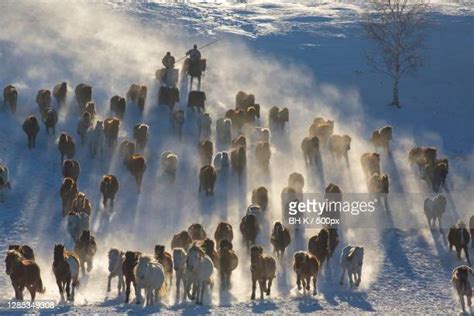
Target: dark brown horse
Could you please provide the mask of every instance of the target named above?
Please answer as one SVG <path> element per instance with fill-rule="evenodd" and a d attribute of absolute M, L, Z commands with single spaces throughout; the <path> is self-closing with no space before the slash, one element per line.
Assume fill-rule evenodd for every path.
<path fill-rule="evenodd" d="M 97 247 L 95 239 L 90 233 L 90 231 L 83 231 L 78 241 L 75 245 L 74 250 L 76 252 L 80 259 L 82 273 L 85 274 L 85 265 L 87 262 L 87 272 L 91 271 L 93 267 L 93 257 L 97 251 Z"/>
<path fill-rule="evenodd" d="M 134 269 L 138 263 L 138 260 L 141 254 L 142 253 L 138 252 L 127 251 L 125 255 L 125 259 L 122 265 L 122 271 L 125 278 L 126 285 L 125 298 L 125 303 L 129 303 L 130 291 L 130 287 L 132 283 L 135 289 L 135 291 L 136 295 L 137 293 L 136 281 L 135 278 Z"/>
<path fill-rule="evenodd" d="M 56 244 L 54 248 L 53 274 L 54 273 L 61 297 L 61 300 L 64 301 L 64 290 L 66 290 L 67 300 L 74 301 L 74 297 L 75 289 L 79 284 L 78 278 L 79 274 L 80 262 L 79 257 L 75 253 L 66 251 L 64 245 L 60 244 Z M 72 286 L 72 292 L 71 289 L 71 284 Z"/>
<path fill-rule="evenodd" d="M 23 300 L 23 293 L 25 286 L 30 293 L 32 302 L 35 300 L 36 292 L 44 293 L 45 289 L 42 282 L 40 274 L 40 269 L 34 260 L 27 260 L 19 251 L 11 249 L 13 250 L 8 250 L 5 260 L 6 274 L 9 275 L 15 292 L 15 298 L 18 300 Z"/>

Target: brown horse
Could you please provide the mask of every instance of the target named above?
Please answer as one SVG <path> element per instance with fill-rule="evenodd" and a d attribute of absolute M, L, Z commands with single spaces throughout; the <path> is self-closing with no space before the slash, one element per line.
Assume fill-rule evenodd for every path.
<path fill-rule="evenodd" d="M 128 158 L 126 166 L 129 171 L 134 177 L 136 182 L 138 193 L 140 193 L 142 180 L 144 173 L 146 170 L 147 166 L 145 158 L 141 155 L 133 154 L 135 155 L 132 155 Z"/>
<path fill-rule="evenodd" d="M 165 246 L 163 245 L 155 245 L 154 252 L 154 256 L 157 260 L 163 267 L 165 274 L 166 278 L 166 282 L 168 286 L 171 286 L 173 267 L 173 263 L 171 254 L 169 252 L 165 251 Z"/>
<path fill-rule="evenodd" d="M 310 290 L 311 277 L 313 281 L 313 295 L 317 295 L 317 278 L 320 266 L 318 261 L 316 257 L 308 252 L 303 251 L 299 251 L 294 254 L 294 261 L 293 268 L 297 276 L 297 286 L 298 290 L 301 290 L 301 286 L 302 284 L 305 292 Z"/>
<path fill-rule="evenodd" d="M 190 236 L 193 241 L 198 240 L 202 240 L 206 239 L 207 235 L 202 225 L 198 223 L 192 223 L 188 228 L 188 232 Z"/>
<path fill-rule="evenodd" d="M 268 190 L 264 187 L 262 186 L 258 188 L 253 190 L 251 200 L 252 204 L 258 204 L 261 208 L 262 211 L 265 211 L 267 208 L 269 199 L 268 194 Z"/>
<path fill-rule="evenodd" d="M 186 252 L 188 249 L 191 245 L 193 241 L 190 236 L 188 232 L 189 231 L 181 231 L 173 236 L 171 243 L 171 247 L 172 249 L 179 248 L 183 248 Z"/>
<path fill-rule="evenodd" d="M 60 191 L 60 195 L 62 199 L 62 204 L 63 216 L 64 216 L 71 210 L 73 201 L 74 201 L 77 196 L 78 192 L 77 185 L 73 178 L 66 177 L 63 180 Z"/>
<path fill-rule="evenodd" d="M 79 285 L 78 277 L 79 275 L 80 262 L 79 258 L 75 253 L 66 251 L 64 245 L 56 244 L 54 248 L 53 274 L 54 273 L 61 297 L 61 300 L 64 301 L 64 290 L 66 290 L 67 300 L 74 301 L 75 288 Z M 72 286 L 72 292 L 71 289 L 71 284 Z"/>
<path fill-rule="evenodd" d="M 251 300 L 255 299 L 256 284 L 259 283 L 261 296 L 260 299 L 263 299 L 264 293 L 269 296 L 272 284 L 272 282 L 276 275 L 276 262 L 274 258 L 268 255 L 264 254 L 262 247 L 258 246 L 252 246 L 251 251 L 251 264 L 250 268 L 252 277 L 252 289 Z"/>
<path fill-rule="evenodd" d="M 61 163 L 63 163 L 64 159 L 65 155 L 68 159 L 72 159 L 75 153 L 75 144 L 73 138 L 69 135 L 67 133 L 63 132 L 59 137 L 58 148 L 60 152 L 61 158 Z"/>
<path fill-rule="evenodd" d="M 256 238 L 259 232 L 259 226 L 257 221 L 257 217 L 253 214 L 247 214 L 241 219 L 240 228 L 241 233 L 245 244 L 246 244 L 247 248 L 248 249 L 255 244 Z"/>
<path fill-rule="evenodd" d="M 224 239 L 219 244 L 219 249 L 217 253 L 217 263 L 216 268 L 220 271 L 221 285 L 221 289 L 229 289 L 231 285 L 231 277 L 232 271 L 236 269 L 238 265 L 238 256 L 232 248 L 232 244 L 230 240 Z"/>
<path fill-rule="evenodd" d="M 230 242 L 232 242 L 233 238 L 233 230 L 232 225 L 226 222 L 220 222 L 217 227 L 214 236 L 217 246 L 218 244 L 219 246 L 222 240 L 226 240 Z"/>
<path fill-rule="evenodd" d="M 8 251 L 5 260 L 6 274 L 10 276 L 11 282 L 15 292 L 15 299 L 19 300 L 23 300 L 23 293 L 25 286 L 30 293 L 32 303 L 35 300 L 36 292 L 44 293 L 45 291 L 40 274 L 40 267 L 32 260 L 27 259 L 19 252 L 13 249 Z"/>
<path fill-rule="evenodd" d="M 102 193 L 103 197 L 103 204 L 105 208 L 107 205 L 107 200 L 111 200 L 111 206 L 113 207 L 115 196 L 118 191 L 119 187 L 119 183 L 117 179 L 114 175 L 104 175 L 100 183 L 100 192 Z"/>
<path fill-rule="evenodd" d="M 328 247 L 329 239 L 329 235 L 328 230 L 324 229 L 322 229 L 319 233 L 319 234 L 313 236 L 309 239 L 308 246 L 308 251 L 317 258 L 320 264 L 321 268 L 324 262 L 329 256 L 329 251 Z"/>
<path fill-rule="evenodd" d="M 134 126 L 133 133 L 134 138 L 136 145 L 138 149 L 143 150 L 145 147 L 148 141 L 149 133 L 149 127 L 148 125 L 143 123 L 139 123 Z"/>
<path fill-rule="evenodd" d="M 273 246 L 274 250 L 275 255 L 276 254 L 277 258 L 279 258 L 283 257 L 285 250 L 291 242 L 291 238 L 289 230 L 281 224 L 282 223 L 278 221 L 273 224 L 275 225 L 274 226 L 272 232 L 271 231 L 270 241 Z"/>
<path fill-rule="evenodd" d="M 141 254 L 142 253 L 138 252 L 127 251 L 125 254 L 125 259 L 122 265 L 122 271 L 125 278 L 126 287 L 125 294 L 125 303 L 129 303 L 130 292 L 130 288 L 131 284 L 133 284 L 135 291 L 136 297 L 137 295 L 137 290 L 134 269 L 138 263 L 138 260 Z"/>
<path fill-rule="evenodd" d="M 214 187 L 217 177 L 217 173 L 214 168 L 213 166 L 207 165 L 208 166 L 204 166 L 200 169 L 199 178 L 199 187 L 198 192 L 200 192 L 204 190 L 206 196 L 213 195 L 214 193 Z"/>
<path fill-rule="evenodd" d="M 27 117 L 23 123 L 22 127 L 27 136 L 28 140 L 28 149 L 35 148 L 36 141 L 36 137 L 40 129 L 39 122 L 38 124 L 38 119 L 33 115 Z"/>
<path fill-rule="evenodd" d="M 77 182 L 80 172 L 80 165 L 78 161 L 72 159 L 68 159 L 63 162 L 62 173 L 64 178 L 68 177 L 73 179 L 73 180 Z"/>
<path fill-rule="evenodd" d="M 16 112 L 18 95 L 18 91 L 15 86 L 9 85 L 4 88 L 3 98 L 4 97 L 3 101 L 4 105 L 9 105 L 10 107 L 11 113 L 13 114 Z"/>
<path fill-rule="evenodd" d="M 126 99 L 120 96 L 116 95 L 111 98 L 110 103 L 110 109 L 114 114 L 115 116 L 121 120 L 123 120 L 126 108 Z"/>
<path fill-rule="evenodd" d="M 67 91 L 68 87 L 66 82 L 63 82 L 56 84 L 53 89 L 53 95 L 55 98 L 59 106 L 60 107 L 65 104 L 67 93 Z"/>
<path fill-rule="evenodd" d="M 471 265 L 469 255 L 468 249 L 468 245 L 470 241 L 470 236 L 465 224 L 463 221 L 459 221 L 456 225 L 454 225 L 449 229 L 448 236 L 449 248 L 450 252 L 454 246 L 457 254 L 457 258 L 460 259 L 461 257 L 461 253 L 463 250 L 465 255 L 469 266 Z"/>
<path fill-rule="evenodd" d="M 105 119 L 104 124 L 104 132 L 105 138 L 109 147 L 112 147 L 117 141 L 120 125 L 120 121 L 118 118 L 112 117 L 114 118 L 109 118 Z"/>
<path fill-rule="evenodd" d="M 87 262 L 87 272 L 91 271 L 93 267 L 93 258 L 97 250 L 97 245 L 94 236 L 90 235 L 90 231 L 83 231 L 77 243 L 75 244 L 74 249 L 75 253 L 79 256 L 81 265 L 81 270 L 84 275 L 86 270 L 85 266 Z"/>

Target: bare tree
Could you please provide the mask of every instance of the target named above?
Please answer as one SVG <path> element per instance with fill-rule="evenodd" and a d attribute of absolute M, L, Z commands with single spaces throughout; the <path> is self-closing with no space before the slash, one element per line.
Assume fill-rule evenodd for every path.
<path fill-rule="evenodd" d="M 374 71 L 385 74 L 393 79 L 393 98 L 390 105 L 400 107 L 399 96 L 399 82 L 404 75 L 415 73 L 423 63 L 423 51 L 425 39 L 425 35 L 424 31 L 427 24 L 428 7 L 426 3 L 406 0 L 377 0 L 372 1 L 368 9 L 362 16 L 362 24 L 366 34 L 375 44 L 376 49 L 366 54 L 368 64 Z"/>

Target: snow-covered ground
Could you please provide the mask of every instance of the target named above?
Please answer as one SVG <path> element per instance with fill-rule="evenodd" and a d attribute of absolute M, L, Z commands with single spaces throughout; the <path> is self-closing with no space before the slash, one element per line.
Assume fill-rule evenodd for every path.
<path fill-rule="evenodd" d="M 466 220 L 473 214 L 474 118 L 474 32 L 474 9 L 470 1 L 433 1 L 426 53 L 426 65 L 416 77 L 403 80 L 401 87 L 402 110 L 386 106 L 390 98 L 390 82 L 383 76 L 369 72 L 364 62 L 363 50 L 369 45 L 357 22 L 361 1 L 249 1 L 248 5 L 226 1 L 192 1 L 182 4 L 169 1 L 139 2 L 109 1 L 105 3 L 7 1 L 0 3 L 0 87 L 13 83 L 19 90 L 18 112 L 13 116 L 7 111 L 0 111 L 0 160 L 9 167 L 12 186 L 0 208 L 0 250 L 12 243 L 25 243 L 33 246 L 48 291 L 38 299 L 60 299 L 51 268 L 54 243 L 65 243 L 70 249 L 73 245 L 62 221 L 59 192 L 61 175 L 57 138 L 46 135 L 42 125 L 35 150 L 28 150 L 21 125 L 26 115 L 38 113 L 35 97 L 38 90 L 66 80 L 70 85 L 67 107 L 61 110 L 57 131 L 66 131 L 75 137 L 78 150 L 75 158 L 81 162 L 79 189 L 87 193 L 93 204 L 92 230 L 99 244 L 92 273 L 82 277 L 75 305 L 60 304 L 54 312 L 139 312 L 231 313 L 274 312 L 280 313 L 327 312 L 454 313 L 460 308 L 449 279 L 452 268 L 461 263 L 448 250 L 444 236 L 428 229 L 421 205 L 428 192 L 407 164 L 407 152 L 414 145 L 438 146 L 441 155 L 450 159 L 448 210 L 442 225 L 448 227 L 458 219 Z M 285 262 L 277 270 L 277 278 L 271 297 L 262 301 L 249 301 L 251 288 L 248 256 L 241 246 L 236 246 L 240 261 L 230 293 L 220 293 L 217 286 L 201 308 L 187 303 L 174 304 L 174 294 L 152 309 L 123 303 L 123 297 L 117 298 L 116 291 L 106 294 L 107 250 L 112 247 L 151 253 L 155 244 L 170 246 L 171 235 L 199 221 L 211 237 L 219 220 L 228 220 L 233 226 L 237 244 L 240 237 L 238 225 L 250 200 L 249 192 L 261 185 L 268 186 L 271 196 L 270 210 L 258 241 L 270 253 L 269 236 L 271 223 L 280 218 L 280 193 L 292 171 L 302 172 L 306 180 L 305 192 L 321 192 L 329 182 L 338 183 L 344 192 L 367 192 L 359 160 L 360 154 L 373 150 L 368 141 L 371 131 L 386 124 L 394 126 L 393 156 L 382 156 L 382 169 L 390 175 L 392 192 L 405 195 L 393 204 L 395 230 L 347 227 L 341 231 L 341 241 L 336 254 L 347 244 L 362 245 L 366 251 L 360 290 L 351 290 L 338 284 L 340 270 L 336 264 L 322 273 L 316 298 L 296 292 L 290 256 L 296 251 L 305 249 L 308 238 L 316 232 L 308 229 L 291 243 Z M 202 51 L 209 64 L 201 87 L 207 93 L 207 108 L 214 121 L 234 105 L 235 92 L 242 90 L 254 93 L 262 108 L 261 125 L 267 126 L 268 111 L 274 104 L 290 108 L 290 123 L 284 135 L 273 135 L 270 176 L 262 176 L 255 167 L 251 147 L 246 178 L 240 185 L 233 175 L 219 177 L 214 198 L 197 195 L 199 161 L 197 156 L 196 115 L 186 111 L 184 139 L 181 143 L 173 136 L 167 110 L 156 106 L 157 88 L 153 73 L 161 66 L 161 57 L 169 50 L 178 58 L 194 43 L 201 45 L 216 39 L 221 40 Z M 109 117 L 109 99 L 113 94 L 125 95 L 130 83 L 146 83 L 150 89 L 143 118 L 135 107 L 128 105 L 120 131 L 119 140 L 131 138 L 134 123 L 144 122 L 150 125 L 151 135 L 145 154 L 148 162 L 142 193 L 138 196 L 131 177 L 111 151 L 103 159 L 92 159 L 85 147 L 80 146 L 76 132 L 77 106 L 73 97 L 73 87 L 80 82 L 91 83 L 99 118 Z M 304 163 L 299 145 L 316 115 L 336 119 L 335 133 L 351 135 L 350 171 L 326 160 L 324 184 Z M 121 186 L 112 214 L 102 208 L 98 183 L 105 172 L 117 175 Z M 165 149 L 177 152 L 180 158 L 177 182 L 170 186 L 160 177 L 159 156 Z M 0 265 L 0 306 L 13 297 L 13 291 L 2 260 Z M 186 89 L 182 89 L 181 107 L 185 107 Z"/>

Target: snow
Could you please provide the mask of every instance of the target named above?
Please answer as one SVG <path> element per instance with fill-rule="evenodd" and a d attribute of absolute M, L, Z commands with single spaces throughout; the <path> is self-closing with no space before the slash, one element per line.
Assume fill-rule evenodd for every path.
<path fill-rule="evenodd" d="M 117 312 L 251 313 L 270 312 L 281 313 L 326 312 L 453 313 L 459 309 L 458 299 L 451 290 L 450 272 L 460 262 L 448 250 L 444 236 L 428 228 L 421 205 L 428 192 L 406 164 L 407 151 L 415 144 L 438 146 L 441 155 L 450 158 L 448 211 L 443 220 L 445 229 L 458 219 L 467 220 L 472 213 L 474 132 L 472 128 L 474 68 L 473 7 L 469 2 L 436 2 L 430 14 L 432 20 L 426 52 L 427 64 L 414 78 L 406 78 L 401 85 L 402 110 L 386 106 L 390 98 L 390 82 L 381 75 L 370 73 L 364 63 L 363 50 L 369 45 L 357 23 L 360 1 L 249 1 L 248 5 L 226 1 L 194 1 L 190 3 L 109 1 L 105 3 L 0 2 L 0 47 L 0 87 L 13 83 L 19 90 L 18 113 L 13 115 L 6 111 L 0 112 L 0 159 L 9 167 L 12 186 L 0 208 L 0 250 L 13 242 L 33 245 L 47 290 L 39 299 L 60 299 L 51 268 L 54 244 L 64 242 L 72 248 L 61 214 L 59 193 L 61 174 L 56 138 L 61 130 L 74 135 L 78 150 L 75 158 L 81 162 L 79 189 L 87 194 L 93 205 L 92 230 L 99 246 L 91 274 L 82 277 L 75 304 L 61 304 L 54 312 L 108 313 Z M 340 269 L 336 264 L 324 272 L 319 281 L 319 294 L 315 298 L 297 293 L 291 263 L 292 252 L 306 248 L 306 241 L 316 231 L 308 229 L 294 239 L 272 289 L 271 297 L 262 301 L 250 301 L 249 257 L 241 247 L 237 247 L 240 264 L 232 278 L 234 283 L 230 293 L 220 293 L 217 285 L 203 307 L 174 302 L 174 287 L 160 306 L 144 309 L 117 298 L 113 282 L 112 293 L 106 294 L 107 252 L 111 247 L 152 253 L 154 244 L 163 243 L 169 250 L 171 236 L 194 222 L 201 222 L 211 237 L 219 220 L 228 220 L 233 226 L 237 246 L 240 235 L 238 224 L 249 202 L 251 189 L 266 184 L 271 194 L 269 213 L 258 240 L 267 252 L 271 252 L 268 240 L 272 222 L 280 218 L 280 194 L 290 172 L 302 172 L 306 180 L 305 192 L 321 192 L 330 181 L 339 184 L 344 192 L 366 192 L 359 160 L 360 154 L 372 150 L 368 141 L 371 131 L 386 124 L 394 126 L 393 156 L 382 156 L 382 169 L 391 176 L 395 229 L 345 227 L 333 261 L 337 263 L 340 250 L 348 244 L 365 246 L 365 259 L 360 290 L 338 285 Z M 196 146 L 196 114 L 186 112 L 183 143 L 178 142 L 172 133 L 167 110 L 156 106 L 157 87 L 153 77 L 165 52 L 170 51 L 178 58 L 195 42 L 201 45 L 218 38 L 222 40 L 202 51 L 210 66 L 201 84 L 208 97 L 207 108 L 215 122 L 234 102 L 235 93 L 240 90 L 252 92 L 263 107 L 262 123 L 266 126 L 269 107 L 276 105 L 290 108 L 290 125 L 285 135 L 273 135 L 270 177 L 265 177 L 256 170 L 251 148 L 246 179 L 239 185 L 234 176 L 219 177 L 214 198 L 197 195 L 199 161 Z M 73 98 L 73 87 L 80 82 L 91 83 L 99 118 L 109 117 L 109 98 L 116 94 L 124 96 L 131 82 L 146 83 L 150 89 L 143 119 L 134 105 L 128 105 L 119 136 L 120 140 L 131 138 L 134 124 L 142 121 L 150 125 L 151 135 L 145 154 L 148 164 L 141 195 L 137 195 L 134 182 L 117 157 L 107 149 L 105 158 L 93 160 L 84 146 L 80 146 L 76 134 L 77 106 Z M 316 115 L 336 119 L 336 133 L 352 135 L 350 174 L 326 159 L 324 184 L 304 165 L 299 144 L 312 120 Z M 21 125 L 27 114 L 38 114 L 35 98 L 37 90 L 52 87 L 63 80 L 70 84 L 66 109 L 61 110 L 56 137 L 47 137 L 42 125 L 35 150 L 28 150 Z M 113 213 L 103 209 L 98 185 L 104 173 L 115 174 L 121 183 Z M 177 152 L 180 159 L 176 183 L 170 186 L 160 177 L 159 156 L 165 149 Z M 0 276 L 0 307 L 14 296 L 9 278 L 3 272 Z M 184 101 L 187 89 L 182 86 L 181 95 Z"/>

